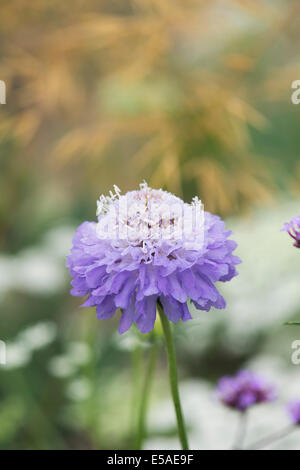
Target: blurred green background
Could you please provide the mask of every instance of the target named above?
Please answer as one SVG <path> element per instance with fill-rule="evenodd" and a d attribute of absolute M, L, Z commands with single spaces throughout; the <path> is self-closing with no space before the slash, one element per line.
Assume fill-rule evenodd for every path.
<path fill-rule="evenodd" d="M 69 296 L 69 278 L 64 265 L 75 227 L 84 220 L 95 220 L 96 200 L 116 183 L 123 192 L 136 188 L 142 180 L 173 192 L 188 201 L 197 193 L 207 209 L 224 217 L 239 244 L 240 276 L 222 289 L 229 305 L 225 311 L 195 312 L 193 321 L 175 327 L 181 381 L 191 442 L 195 448 L 228 448 L 236 417 L 213 402 L 212 387 L 220 376 L 248 366 L 267 374 L 281 385 L 281 401 L 300 394 L 299 370 L 291 363 L 291 344 L 300 330 L 282 327 L 282 321 L 300 317 L 299 256 L 286 235 L 279 232 L 282 224 L 300 212 L 300 107 L 291 103 L 291 82 L 300 78 L 300 6 L 298 0 L 83 0 L 68 2 L 40 0 L 12 0 L 0 3 L 0 77 L 7 85 L 7 104 L 0 106 L 0 339 L 7 343 L 7 364 L 0 367 L 0 449 L 78 449 L 133 448 L 137 406 L 149 339 L 128 331 L 122 338 L 117 333 L 118 318 L 99 323 L 93 309 L 79 309 L 80 300 Z M 178 448 L 170 403 L 164 351 L 161 347 L 152 395 L 146 447 Z M 279 405 L 263 405 L 253 435 L 286 419 Z M 297 448 L 300 437 L 294 441 L 286 441 L 285 447 Z"/>

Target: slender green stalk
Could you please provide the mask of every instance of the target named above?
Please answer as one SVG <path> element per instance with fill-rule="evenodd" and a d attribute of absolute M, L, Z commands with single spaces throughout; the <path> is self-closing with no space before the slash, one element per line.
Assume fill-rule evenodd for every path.
<path fill-rule="evenodd" d="M 132 373 L 132 388 L 131 407 L 130 412 L 129 433 L 131 440 L 132 448 L 136 448 L 135 447 L 137 436 L 138 411 L 137 402 L 138 404 L 140 399 L 141 393 L 141 385 L 144 368 L 143 361 L 143 349 L 141 344 L 139 344 L 131 351 Z"/>
<path fill-rule="evenodd" d="M 247 411 L 245 411 L 241 413 L 240 412 L 238 426 L 234 444 L 233 446 L 233 450 L 240 450 L 242 449 L 246 434 L 247 422 Z"/>
<path fill-rule="evenodd" d="M 141 395 L 141 401 L 139 409 L 137 434 L 136 449 L 141 450 L 145 436 L 147 413 L 151 388 L 152 381 L 154 374 L 157 357 L 158 349 L 158 344 L 155 337 L 152 338 L 152 344 L 149 356 L 148 365 L 146 371 L 145 378 Z"/>
<path fill-rule="evenodd" d="M 178 387 L 177 367 L 175 350 L 173 338 L 170 323 L 167 317 L 164 313 L 162 307 L 160 303 L 158 303 L 158 308 L 164 334 L 167 352 L 168 359 L 169 373 L 169 377 L 172 396 L 176 415 L 177 421 L 178 432 L 181 444 L 183 450 L 188 450 L 188 444 L 184 421 L 181 406 Z"/>

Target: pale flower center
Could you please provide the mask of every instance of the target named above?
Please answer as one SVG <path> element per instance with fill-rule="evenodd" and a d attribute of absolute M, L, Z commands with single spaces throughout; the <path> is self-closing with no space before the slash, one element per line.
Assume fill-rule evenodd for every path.
<path fill-rule="evenodd" d="M 108 198 L 102 195 L 97 203 L 97 214 L 99 218 L 97 226 L 97 236 L 102 239 L 127 240 L 131 245 L 145 248 L 145 243 L 152 245 L 156 245 L 158 240 L 168 240 L 172 241 L 183 240 L 194 240 L 199 242 L 203 238 L 204 212 L 202 202 L 196 198 L 189 204 L 185 203 L 179 198 L 165 191 L 152 189 L 145 183 L 142 183 L 139 190 L 129 192 L 125 195 L 121 195 L 118 187 L 114 187 L 115 193 L 110 192 Z"/>

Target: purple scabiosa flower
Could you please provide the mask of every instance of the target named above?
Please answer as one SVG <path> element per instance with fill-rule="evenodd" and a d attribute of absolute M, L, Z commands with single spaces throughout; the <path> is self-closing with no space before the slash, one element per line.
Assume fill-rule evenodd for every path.
<path fill-rule="evenodd" d="M 287 409 L 288 412 L 292 421 L 295 425 L 299 425 L 300 423 L 300 399 L 296 399 L 288 404 Z"/>
<path fill-rule="evenodd" d="M 226 376 L 221 378 L 217 386 L 217 395 L 221 402 L 227 406 L 242 412 L 251 406 L 260 403 L 273 401 L 276 398 L 275 389 L 272 385 L 267 382 L 263 376 L 256 375 L 249 371 L 243 370 L 238 373 L 234 376 Z"/>
<path fill-rule="evenodd" d="M 293 245 L 294 246 L 298 248 L 300 248 L 300 215 L 290 220 L 292 221 L 289 222 L 284 224 L 283 229 L 282 227 L 281 231 L 286 231 L 295 241 Z"/>
<path fill-rule="evenodd" d="M 224 222 L 218 217 L 203 211 L 203 204 L 195 197 L 191 204 L 184 203 L 181 199 L 165 191 L 152 189 L 144 182 L 138 190 L 121 195 L 119 189 L 115 186 L 109 197 L 101 196 L 98 202 L 98 222 L 85 222 L 78 228 L 73 240 L 73 247 L 66 263 L 73 280 L 71 294 L 80 297 L 87 296 L 83 306 L 96 306 L 98 319 L 109 319 L 119 307 L 122 311 L 119 332 L 124 333 L 135 321 L 141 333 L 147 333 L 153 329 L 156 317 L 156 304 L 159 300 L 168 319 L 175 323 L 180 319 L 185 321 L 191 318 L 187 305 L 188 297 L 197 308 L 208 311 L 213 307 L 220 309 L 225 307 L 225 301 L 215 286 L 216 281 L 227 282 L 237 274 L 235 267 L 241 260 L 232 254 L 237 245 L 234 241 L 228 239 L 232 232 L 225 230 Z"/>

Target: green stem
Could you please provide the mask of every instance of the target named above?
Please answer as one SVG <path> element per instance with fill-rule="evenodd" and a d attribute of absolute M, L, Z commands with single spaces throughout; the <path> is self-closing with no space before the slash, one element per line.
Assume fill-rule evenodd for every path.
<path fill-rule="evenodd" d="M 166 315 L 164 314 L 163 309 L 160 303 L 158 303 L 158 309 L 162 325 L 166 345 L 168 361 L 169 371 L 169 377 L 172 396 L 176 415 L 178 432 L 181 445 L 183 450 L 188 450 L 188 444 L 184 421 L 180 401 L 178 386 L 178 382 L 177 369 L 175 349 L 174 344 L 170 323 Z"/>
<path fill-rule="evenodd" d="M 139 410 L 138 419 L 138 429 L 137 434 L 136 449 L 140 450 L 142 447 L 145 435 L 146 423 L 150 392 L 151 390 L 151 385 L 155 369 L 156 362 L 157 358 L 158 348 L 158 344 L 154 336 L 152 343 L 149 358 L 148 365 L 145 376 L 141 397 L 142 397 Z"/>
<path fill-rule="evenodd" d="M 238 425 L 237 432 L 235 440 L 233 447 L 233 450 L 242 450 L 244 441 L 245 440 L 247 423 L 247 411 L 243 411 L 245 412 L 240 412 Z"/>
<path fill-rule="evenodd" d="M 131 436 L 131 442 L 133 450 L 135 447 L 137 437 L 137 433 L 138 413 L 137 404 L 139 401 L 141 394 L 141 380 L 144 369 L 143 364 L 143 350 L 141 344 L 138 344 L 133 350 L 131 354 L 132 360 L 132 396 L 131 400 L 130 421 L 129 435 Z"/>

